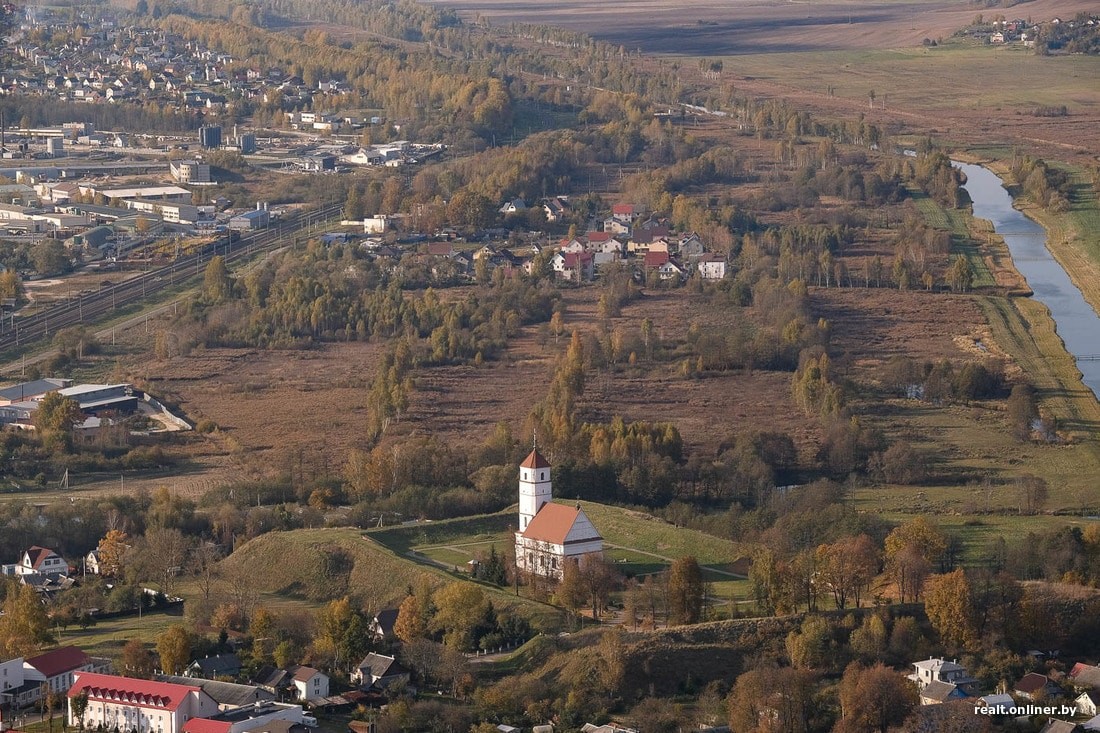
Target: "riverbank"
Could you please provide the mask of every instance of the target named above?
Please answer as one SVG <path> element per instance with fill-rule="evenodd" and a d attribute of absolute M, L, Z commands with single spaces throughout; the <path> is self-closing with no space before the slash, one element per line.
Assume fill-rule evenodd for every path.
<path fill-rule="evenodd" d="M 1100 203 L 1097 199 L 1097 193 L 1089 188 L 1090 196 L 1083 200 L 1075 200 L 1070 212 L 1058 214 L 1042 208 L 1019 196 L 1019 186 L 1012 179 L 1009 162 L 1001 160 L 981 160 L 973 156 L 958 155 L 959 160 L 984 166 L 1001 178 L 1013 199 L 1013 206 L 1044 228 L 1047 234 L 1046 247 L 1065 271 L 1095 312 L 1100 316 Z M 1087 223 L 1094 220 L 1095 227 L 1090 227 Z"/>

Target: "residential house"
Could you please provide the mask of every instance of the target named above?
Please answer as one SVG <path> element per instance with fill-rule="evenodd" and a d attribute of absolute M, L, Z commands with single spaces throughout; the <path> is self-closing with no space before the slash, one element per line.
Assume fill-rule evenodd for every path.
<path fill-rule="evenodd" d="M 633 204 L 617 204 L 612 206 L 612 219 L 619 222 L 630 223 L 643 213 L 643 209 Z"/>
<path fill-rule="evenodd" d="M 1013 688 L 1013 693 L 1026 700 L 1032 701 L 1049 699 L 1061 696 L 1061 690 L 1050 678 L 1042 674 L 1033 672 L 1027 674 L 1016 683 Z"/>
<path fill-rule="evenodd" d="M 713 253 L 709 253 L 701 256 L 696 259 L 696 270 L 701 278 L 705 280 L 721 280 L 725 278 L 727 273 L 727 262 L 724 256 Z"/>
<path fill-rule="evenodd" d="M 557 252 L 551 260 L 551 265 L 554 272 L 559 274 L 562 279 L 572 282 L 579 282 L 591 280 L 594 274 L 594 257 L 590 252 L 570 253 Z"/>
<path fill-rule="evenodd" d="M 625 222 L 613 217 L 603 220 L 603 230 L 614 235 L 629 235 L 631 231 L 631 226 L 629 222 Z"/>
<path fill-rule="evenodd" d="M 33 546 L 23 553 L 20 563 L 16 567 L 16 575 L 31 575 L 56 576 L 68 575 L 68 565 L 63 558 L 50 549 L 37 546 Z"/>
<path fill-rule="evenodd" d="M 525 202 L 520 197 L 506 202 L 499 208 L 499 213 L 506 215 L 520 213 L 526 211 L 527 207 Z"/>
<path fill-rule="evenodd" d="M 654 270 L 658 269 L 663 265 L 669 262 L 669 255 L 667 251 L 664 252 L 646 252 L 643 258 L 643 265 L 646 270 Z"/>
<path fill-rule="evenodd" d="M 68 693 L 70 701 L 78 695 L 87 694 L 88 703 L 82 716 L 77 716 L 72 705 L 69 706 L 68 723 L 71 727 L 110 730 L 133 730 L 151 733 L 182 733 L 185 723 L 196 718 L 207 718 L 218 713 L 217 703 L 199 687 L 86 672 L 80 672 Z"/>
<path fill-rule="evenodd" d="M 1006 715 L 1017 705 L 1012 696 L 1006 693 L 995 693 L 993 694 L 985 695 L 978 698 L 975 703 L 976 706 L 988 708 L 1000 711 L 994 714 Z"/>
<path fill-rule="evenodd" d="M 563 240 L 559 247 L 560 253 L 575 254 L 587 251 L 588 248 L 584 242 L 577 238 L 574 238 L 569 240 Z"/>
<path fill-rule="evenodd" d="M 969 695 L 976 693 L 978 681 L 967 673 L 965 668 L 953 661 L 930 657 L 928 660 L 913 663 L 914 672 L 908 675 L 909 679 L 917 684 L 918 690 L 922 690 L 933 682 L 938 681 L 955 685 Z"/>
<path fill-rule="evenodd" d="M 222 677 L 235 677 L 241 672 L 241 661 L 238 655 L 233 653 L 205 657 L 192 661 L 184 671 L 184 676 L 211 679 Z"/>
<path fill-rule="evenodd" d="M 952 700 L 962 699 L 967 697 L 966 693 L 956 685 L 951 683 L 935 680 L 924 687 L 919 693 L 920 705 L 942 704 Z"/>
<path fill-rule="evenodd" d="M 260 669 L 250 683 L 278 697 L 291 687 L 291 674 L 286 670 L 267 666 Z"/>
<path fill-rule="evenodd" d="M 392 608 L 382 610 L 377 613 L 372 620 L 370 627 L 370 631 L 376 641 L 387 641 L 395 638 L 394 632 L 394 628 L 400 609 Z"/>
<path fill-rule="evenodd" d="M 329 696 L 329 677 L 318 670 L 304 665 L 298 665 L 287 670 L 291 677 L 291 681 L 296 693 L 297 699 L 303 701 L 316 701 Z"/>
<path fill-rule="evenodd" d="M 670 259 L 657 267 L 658 278 L 663 281 L 669 281 L 678 280 L 682 278 L 684 274 L 684 269 L 675 261 Z"/>
<path fill-rule="evenodd" d="M 44 684 L 51 693 L 64 693 L 71 688 L 78 674 L 84 672 L 107 672 L 111 664 L 107 660 L 92 658 L 75 646 L 64 646 L 24 660 L 24 677 L 27 682 L 35 682 L 40 685 Z"/>
<path fill-rule="evenodd" d="M 680 238 L 676 245 L 676 250 L 680 256 L 686 259 L 691 260 L 701 257 L 705 254 L 705 248 L 701 239 L 697 234 L 693 232 Z"/>
<path fill-rule="evenodd" d="M 1089 690 L 1080 694 L 1075 700 L 1075 704 L 1079 715 L 1094 717 L 1100 714 L 1100 692 L 1093 690 Z"/>
<path fill-rule="evenodd" d="M 91 550 L 85 557 L 84 561 L 85 565 L 85 572 L 91 573 L 97 575 L 101 574 L 102 570 L 100 559 L 100 555 L 98 550 Z"/>
<path fill-rule="evenodd" d="M 641 244 L 649 243 L 662 238 L 668 237 L 670 233 L 670 228 L 667 219 L 650 219 L 635 224 L 631 231 L 631 239 L 635 242 Z"/>
<path fill-rule="evenodd" d="M 363 659 L 351 673 L 351 681 L 365 688 L 375 687 L 381 689 L 386 688 L 394 684 L 407 683 L 411 674 L 392 656 L 370 653 Z"/>
<path fill-rule="evenodd" d="M 1078 689 L 1089 689 L 1100 690 L 1100 667 L 1078 662 L 1072 667 L 1068 675 L 1074 686 Z"/>
<path fill-rule="evenodd" d="M 21 709 L 30 705 L 39 699 L 41 691 L 41 683 L 37 681 L 27 682 L 25 678 L 24 658 L 18 657 L 0 663 L 0 707 L 7 709 Z"/>
<path fill-rule="evenodd" d="M 544 199 L 541 203 L 541 205 L 546 217 L 546 221 L 550 223 L 556 223 L 568 215 L 569 210 L 568 199 L 560 196 Z"/>

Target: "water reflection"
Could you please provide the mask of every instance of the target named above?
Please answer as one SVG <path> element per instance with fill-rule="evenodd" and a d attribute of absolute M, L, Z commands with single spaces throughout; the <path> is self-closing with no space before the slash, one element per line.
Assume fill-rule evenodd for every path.
<path fill-rule="evenodd" d="M 1002 235 L 1018 270 L 1026 279 L 1036 298 L 1050 309 L 1058 333 L 1068 350 L 1075 358 L 1084 377 L 1083 382 L 1100 397 L 1100 318 L 1046 247 L 1046 232 L 1041 226 L 1013 208 L 1011 198 L 998 177 L 986 168 L 976 165 L 954 162 L 967 176 L 966 188 L 973 202 L 973 216 L 991 221 L 997 233 Z"/>

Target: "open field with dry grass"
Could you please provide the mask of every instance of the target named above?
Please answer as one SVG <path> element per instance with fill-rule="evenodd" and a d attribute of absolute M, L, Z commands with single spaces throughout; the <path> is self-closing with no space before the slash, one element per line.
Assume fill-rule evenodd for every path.
<path fill-rule="evenodd" d="M 684 5 L 668 0 L 645 0 L 613 5 L 586 0 L 549 4 L 520 0 L 441 0 L 437 5 L 455 9 L 469 19 L 484 18 L 499 28 L 515 21 L 566 27 L 649 56 L 633 61 L 641 64 L 678 63 L 683 90 L 698 99 L 721 99 L 733 92 L 760 97 L 778 97 L 831 118 L 866 115 L 868 120 L 899 134 L 930 134 L 956 145 L 984 145 L 994 141 L 1010 142 L 1046 156 L 1090 160 L 1100 146 L 1100 91 L 1092 81 L 1100 75 L 1100 58 L 1080 56 L 1040 57 L 1017 46 L 986 46 L 950 37 L 984 9 L 955 3 L 890 1 L 841 3 L 709 2 Z M 1041 21 L 1096 9 L 1088 0 L 1039 0 L 995 12 Z M 1055 119 L 1033 117 L 1030 112 L 1043 105 L 1067 105 L 1069 117 Z M 725 67 L 718 79 L 705 79 L 696 61 L 722 59 Z M 935 48 L 922 46 L 924 39 L 948 41 Z M 869 92 L 877 91 L 875 109 L 870 109 Z"/>
<path fill-rule="evenodd" d="M 687 4 L 671 0 L 639 0 L 610 4 L 593 0 L 576 0 L 548 3 L 531 0 L 433 0 L 434 5 L 455 9 L 468 18 L 484 17 L 496 25 L 521 22 L 560 26 L 647 53 L 665 53 L 673 55 L 719 55 L 849 48 L 891 48 L 920 44 L 922 39 L 946 36 L 970 21 L 980 10 L 968 5 L 943 1 L 881 0 L 849 2 L 778 2 L 705 0 Z M 1096 7 L 1087 0 L 1037 0 L 1018 7 L 1017 12 L 1037 19 L 1069 15 Z M 997 10 L 1011 15 L 1013 10 Z"/>

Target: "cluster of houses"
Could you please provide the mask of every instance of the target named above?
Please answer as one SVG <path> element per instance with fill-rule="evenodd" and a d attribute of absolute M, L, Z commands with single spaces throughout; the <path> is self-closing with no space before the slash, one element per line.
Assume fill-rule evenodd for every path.
<path fill-rule="evenodd" d="M 1019 43 L 1029 48 L 1033 47 L 1042 30 L 1044 23 L 1034 23 L 1024 19 L 1017 18 L 1009 20 L 996 20 L 987 26 L 981 26 L 972 30 L 971 35 L 976 38 L 996 45 L 1014 43 Z M 1045 22 L 1051 26 L 1074 28 L 1079 22 L 1090 28 L 1100 27 L 1100 16 L 1086 16 L 1082 19 L 1064 20 L 1057 16 Z"/>
<path fill-rule="evenodd" d="M 918 686 L 920 705 L 948 704 L 957 701 L 966 701 L 967 707 L 983 709 L 1000 718 L 1030 717 L 1026 713 L 1040 706 L 1047 707 L 1057 704 L 1067 711 L 1075 711 L 1078 722 L 1050 718 L 1040 733 L 1077 733 L 1081 731 L 1100 731 L 1100 667 L 1078 662 L 1062 680 L 1037 672 L 1027 673 L 1012 685 L 1011 689 L 984 695 L 979 692 L 979 681 L 970 675 L 965 668 L 956 661 L 939 658 L 930 658 L 913 663 L 914 671 L 907 677 Z M 1042 657 L 1041 653 L 1032 651 L 1031 656 Z"/>
<path fill-rule="evenodd" d="M 236 99 L 265 102 L 278 96 L 286 106 L 310 107 L 321 98 L 349 93 L 345 84 L 337 80 L 322 80 L 309 84 L 292 72 L 276 66 L 262 68 L 245 65 L 228 53 L 208 49 L 199 42 L 155 28 L 124 26 L 104 12 L 71 19 L 68 13 L 41 6 L 27 6 L 20 28 L 25 38 L 15 41 L 12 50 L 17 62 L 0 76 L 0 94 L 42 95 L 55 99 L 97 104 L 126 102 L 157 103 L 171 108 L 210 115 L 232 112 Z M 297 125 L 331 133 L 343 127 L 361 127 L 371 121 L 366 118 L 333 117 Z M 32 32 L 43 27 L 65 31 L 63 44 L 42 44 L 33 40 Z"/>
<path fill-rule="evenodd" d="M 577 282 L 590 280 L 601 266 L 623 263 L 639 264 L 646 274 L 653 273 L 662 281 L 678 281 L 694 273 L 707 280 L 720 280 L 726 277 L 727 262 L 724 256 L 707 251 L 702 239 L 695 233 L 675 234 L 666 218 L 647 215 L 643 208 L 630 204 L 613 205 L 610 215 L 598 223 L 596 228 L 585 233 L 562 241 L 551 261 L 553 269 L 563 280 Z M 543 204 L 548 208 L 562 207 L 564 201 L 560 198 Z"/>
<path fill-rule="evenodd" d="M 629 205 L 615 205 L 609 217 L 593 223 L 593 228 L 582 234 L 560 240 L 552 249 L 549 263 L 556 276 L 562 281 L 579 283 L 593 280 L 601 268 L 616 265 L 631 266 L 642 278 L 656 277 L 659 281 L 678 282 L 695 274 L 705 280 L 721 280 L 727 276 L 728 262 L 724 255 L 709 251 L 697 233 L 680 234 L 673 232 L 667 218 L 646 215 L 641 208 Z M 427 256 L 449 260 L 459 275 L 473 276 L 482 260 L 490 272 L 499 268 L 530 275 L 545 247 L 537 242 L 519 248 L 498 247 L 490 243 L 474 250 L 455 246 L 452 240 L 427 243 Z M 544 210 L 553 209 L 554 222 L 567 214 L 567 199 L 561 197 L 543 201 Z M 374 236 L 389 227 L 389 220 L 372 217 L 364 221 L 364 232 Z M 376 257 L 400 257 L 402 252 L 395 247 L 377 246 L 370 249 Z M 518 199 L 502 206 L 500 212 L 517 213 L 525 210 Z M 484 236 L 503 235 L 507 232 L 487 230 Z"/>
<path fill-rule="evenodd" d="M 71 568 L 63 558 L 51 549 L 37 546 L 33 546 L 24 552 L 16 563 L 0 565 L 0 576 L 15 577 L 21 584 L 31 586 L 41 593 L 48 594 L 71 587 L 73 583 Z"/>

